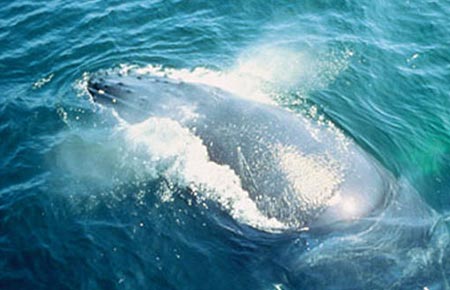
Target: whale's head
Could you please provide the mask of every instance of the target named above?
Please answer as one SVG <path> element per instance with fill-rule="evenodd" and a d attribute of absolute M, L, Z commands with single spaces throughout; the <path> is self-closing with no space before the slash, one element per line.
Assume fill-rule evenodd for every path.
<path fill-rule="evenodd" d="M 164 77 L 146 76 L 139 76 L 107 75 L 93 77 L 88 80 L 87 90 L 93 101 L 104 106 L 111 106 L 122 118 L 131 123 L 143 121 L 155 112 L 162 111 L 161 105 L 164 98 L 176 98 L 175 87 L 177 83 Z"/>
<path fill-rule="evenodd" d="M 134 93 L 134 90 L 130 84 L 132 78 L 128 78 L 124 82 L 124 79 L 119 77 L 108 76 L 106 77 L 94 77 L 89 79 L 87 87 L 88 92 L 94 102 L 106 105 L 121 106 L 119 105 L 131 106 L 135 103 L 139 101 L 137 97 Z"/>

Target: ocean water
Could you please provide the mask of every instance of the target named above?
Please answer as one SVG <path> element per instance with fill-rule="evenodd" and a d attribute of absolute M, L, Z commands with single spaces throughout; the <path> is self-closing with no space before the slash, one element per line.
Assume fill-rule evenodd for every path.
<path fill-rule="evenodd" d="M 446 1 L 129 1 L 55 1 L 40 2 L 34 1 L 2 1 L 0 14 L 0 289 L 450 289 L 450 240 L 449 236 L 450 184 L 450 3 Z M 424 212 L 411 208 L 404 219 L 389 218 L 392 224 L 355 232 L 335 231 L 318 235 L 294 229 L 272 232 L 260 221 L 257 227 L 245 222 L 256 218 L 250 211 L 238 216 L 214 202 L 230 189 L 228 174 L 220 170 L 202 172 L 215 198 L 197 201 L 187 189 L 172 180 L 186 179 L 186 168 L 175 170 L 166 161 L 187 159 L 198 153 L 196 143 L 187 136 L 183 139 L 189 146 L 175 146 L 183 134 L 170 124 L 162 123 L 145 128 L 120 126 L 113 113 L 94 104 L 86 93 L 86 79 L 100 73 L 129 73 L 158 74 L 219 87 L 258 102 L 269 102 L 301 114 L 313 122 L 324 122 L 354 141 L 376 159 L 402 184 L 410 189 L 404 197 L 423 201 L 434 222 L 419 229 Z M 169 168 L 173 179 L 160 175 Z M 139 135 L 132 142 L 126 137 Z"/>

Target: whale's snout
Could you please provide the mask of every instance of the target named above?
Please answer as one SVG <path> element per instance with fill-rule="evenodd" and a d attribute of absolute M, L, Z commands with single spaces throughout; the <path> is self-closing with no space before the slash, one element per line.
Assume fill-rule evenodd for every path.
<path fill-rule="evenodd" d="M 156 92 L 155 90 L 146 90 L 144 85 L 139 86 L 139 78 L 128 76 L 103 75 L 101 76 L 93 76 L 88 80 L 86 89 L 91 98 L 92 101 L 101 105 L 111 107 L 124 119 L 132 123 L 145 120 L 148 116 L 146 112 L 150 111 L 152 104 L 149 100 L 153 100 Z"/>
<path fill-rule="evenodd" d="M 126 91 L 125 86 L 122 82 L 103 78 L 99 77 L 95 77 L 88 80 L 87 89 L 89 94 L 95 102 L 109 105 L 118 103 Z"/>
<path fill-rule="evenodd" d="M 106 83 L 104 79 L 100 78 L 92 78 L 88 80 L 87 88 L 88 92 L 90 96 L 91 96 L 93 101 L 101 103 L 104 103 L 105 101 L 109 103 L 114 103 L 114 97 L 110 92 L 110 86 Z"/>

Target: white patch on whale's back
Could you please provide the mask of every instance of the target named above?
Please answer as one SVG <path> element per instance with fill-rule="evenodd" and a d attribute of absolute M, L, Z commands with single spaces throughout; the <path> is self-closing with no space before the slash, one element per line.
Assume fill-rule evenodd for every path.
<path fill-rule="evenodd" d="M 133 155 L 141 157 L 140 171 L 153 177 L 163 177 L 178 185 L 190 188 L 193 194 L 199 197 L 217 202 L 223 208 L 236 220 L 262 230 L 271 231 L 277 231 L 287 228 L 284 224 L 274 218 L 269 218 L 259 211 L 256 205 L 247 192 L 242 189 L 240 179 L 230 167 L 212 162 L 209 158 L 206 147 L 200 138 L 192 134 L 188 129 L 183 127 L 177 122 L 167 118 L 161 118 L 151 117 L 143 122 L 136 124 L 122 123 L 122 130 L 129 149 Z"/>

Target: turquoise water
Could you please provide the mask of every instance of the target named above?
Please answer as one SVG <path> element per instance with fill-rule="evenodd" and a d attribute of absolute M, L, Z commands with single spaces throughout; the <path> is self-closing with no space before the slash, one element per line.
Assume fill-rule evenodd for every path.
<path fill-rule="evenodd" d="M 450 206 L 450 3 L 443 1 L 245 1 L 107 1 L 72 2 L 59 0 L 42 3 L 27 1 L 4 2 L 0 9 L 0 289 L 449 289 L 450 266 L 447 218 Z M 113 116 L 91 102 L 84 89 L 87 78 L 101 71 L 116 72 L 130 71 L 164 74 L 185 80 L 207 83 L 259 101 L 272 100 L 313 120 L 329 120 L 383 164 L 399 180 L 412 186 L 429 207 L 435 210 L 439 224 L 428 231 L 427 237 L 420 236 L 401 223 L 386 231 L 381 239 L 382 229 L 373 234 L 336 232 L 318 236 L 295 232 L 269 233 L 241 225 L 213 203 L 193 205 L 186 190 L 159 180 L 157 172 L 148 172 L 141 159 L 131 158 L 128 145 L 117 130 Z M 348 240 L 359 241 L 353 249 L 342 245 Z"/>

